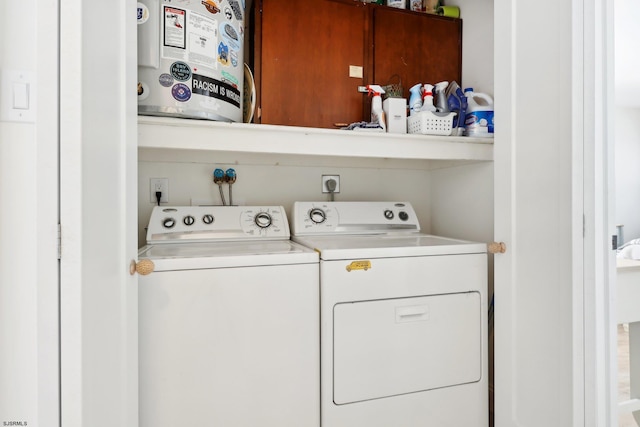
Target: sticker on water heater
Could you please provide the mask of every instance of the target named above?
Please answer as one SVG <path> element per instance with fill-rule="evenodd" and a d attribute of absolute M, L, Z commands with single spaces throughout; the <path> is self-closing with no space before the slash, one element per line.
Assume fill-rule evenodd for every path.
<path fill-rule="evenodd" d="M 209 12 L 212 14 L 216 14 L 220 12 L 219 8 L 215 2 L 211 0 L 203 0 L 201 3 L 207 10 Z"/>
<path fill-rule="evenodd" d="M 137 22 L 139 25 L 147 22 L 149 18 L 149 10 L 147 6 L 145 4 L 138 2 L 137 5 Z"/>
<path fill-rule="evenodd" d="M 221 42 L 218 46 L 218 51 L 217 60 L 223 65 L 228 66 L 229 64 L 229 47 L 223 43 Z"/>
<path fill-rule="evenodd" d="M 229 0 L 229 4 L 233 10 L 236 20 L 241 21 L 242 21 L 243 17 L 243 15 L 242 11 L 244 10 L 244 5 L 242 8 L 239 4 L 237 0 Z"/>
<path fill-rule="evenodd" d="M 176 80 L 180 81 L 184 81 L 188 80 L 191 76 L 191 69 L 188 64 L 183 62 L 177 61 L 171 64 L 170 69 L 171 74 Z"/>
<path fill-rule="evenodd" d="M 185 42 L 186 38 L 186 23 L 185 18 L 186 12 L 185 10 L 164 6 L 164 46 L 166 46 L 184 49 L 186 48 Z"/>
<path fill-rule="evenodd" d="M 147 84 L 143 82 L 138 82 L 137 88 L 138 100 L 138 101 L 142 101 L 148 98 L 150 92 L 149 88 Z"/>
<path fill-rule="evenodd" d="M 158 80 L 161 86 L 166 87 L 170 87 L 174 84 L 174 79 L 170 74 L 166 73 L 161 73 L 158 79 Z"/>
<path fill-rule="evenodd" d="M 180 102 L 184 102 L 188 101 L 191 97 L 191 92 L 189 88 L 189 87 L 184 84 L 180 83 L 178 83 L 172 87 L 172 95 L 176 100 Z"/>
<path fill-rule="evenodd" d="M 228 20 L 232 20 L 233 18 L 233 16 L 231 8 L 227 6 L 224 11 L 225 18 Z"/>
<path fill-rule="evenodd" d="M 194 74 L 192 81 L 192 91 L 193 93 L 221 100 L 239 108 L 240 106 L 241 98 L 240 91 L 236 88 L 224 82 L 213 79 L 205 76 Z"/>

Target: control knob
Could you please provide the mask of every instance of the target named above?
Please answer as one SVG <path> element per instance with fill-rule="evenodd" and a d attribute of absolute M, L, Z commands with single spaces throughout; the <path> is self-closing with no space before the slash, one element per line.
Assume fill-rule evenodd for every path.
<path fill-rule="evenodd" d="M 168 228 L 169 229 L 174 227 L 176 223 L 176 222 L 174 218 L 169 217 L 164 219 L 163 218 L 162 224 L 164 228 Z"/>
<path fill-rule="evenodd" d="M 214 218 L 213 215 L 209 214 L 205 214 L 202 219 L 203 222 L 208 225 L 213 223 L 214 222 Z"/>
<path fill-rule="evenodd" d="M 389 220 L 393 219 L 394 218 L 394 214 L 392 210 L 388 209 L 387 208 L 384 212 L 384 217 Z"/>
<path fill-rule="evenodd" d="M 318 224 L 323 223 L 326 219 L 326 214 L 322 209 L 318 208 L 313 208 L 309 213 L 309 217 L 313 223 Z"/>
<path fill-rule="evenodd" d="M 188 215 L 183 218 L 183 222 L 186 226 L 190 226 L 194 224 L 195 223 L 195 219 L 193 216 L 189 215 Z"/>
<path fill-rule="evenodd" d="M 410 218 L 409 217 L 408 213 L 404 211 L 400 211 L 399 213 L 399 217 L 402 221 L 406 221 Z"/>
<path fill-rule="evenodd" d="M 265 212 L 260 212 L 254 217 L 254 221 L 257 226 L 261 228 L 267 228 L 272 224 L 272 220 L 271 215 Z"/>

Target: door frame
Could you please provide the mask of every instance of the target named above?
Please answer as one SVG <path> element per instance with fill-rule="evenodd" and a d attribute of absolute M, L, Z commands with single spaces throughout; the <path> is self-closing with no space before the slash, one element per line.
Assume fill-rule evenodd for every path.
<path fill-rule="evenodd" d="M 94 427 L 137 426 L 138 419 L 137 277 L 129 273 L 130 264 L 137 256 L 137 45 L 136 1 L 115 0 L 107 4 L 80 0 L 60 0 L 60 81 L 59 88 L 60 110 L 60 208 L 62 247 L 60 291 L 60 321 L 61 423 L 64 427 Z"/>
<path fill-rule="evenodd" d="M 536 378 L 536 373 L 549 380 L 548 388 L 559 385 L 561 404 L 556 400 L 549 410 L 558 424 L 576 426 L 608 426 L 617 424 L 615 385 L 616 376 L 615 349 L 614 281 L 615 269 L 610 239 L 615 232 L 613 224 L 611 117 L 608 113 L 613 91 L 612 52 L 613 27 L 612 0 L 575 0 L 556 11 L 552 19 L 546 19 L 547 34 L 569 35 L 570 40 L 559 36 L 556 46 L 544 37 L 540 43 L 525 40 L 523 29 L 538 25 L 537 17 L 548 17 L 549 12 L 531 9 L 507 0 L 494 0 L 496 112 L 501 124 L 495 139 L 495 240 L 507 241 L 508 253 L 495 256 L 496 300 L 496 350 L 495 354 L 496 426 L 501 427 L 536 424 L 527 414 L 543 418 L 534 406 L 551 402 L 541 386 L 529 402 L 521 383 Z M 526 322 L 529 326 L 534 319 L 521 317 L 511 300 L 535 288 L 522 288 L 518 276 L 534 262 L 525 260 L 533 253 L 529 244 L 524 252 L 518 250 L 523 241 L 520 231 L 525 221 L 516 224 L 512 217 L 522 206 L 522 196 L 514 190 L 517 179 L 527 178 L 516 167 L 516 161 L 527 162 L 518 156 L 518 150 L 530 150 L 537 143 L 552 156 L 559 153 L 569 173 L 557 196 L 568 195 L 568 201 L 550 200 L 554 205 L 538 207 L 559 210 L 559 216 L 548 224 L 558 230 L 549 243 L 557 245 L 570 240 L 565 264 L 554 260 L 551 268 L 557 269 L 556 288 L 540 283 L 542 292 L 559 289 L 560 300 L 552 301 L 551 316 L 568 340 L 563 342 L 548 321 L 542 327 L 544 331 L 532 337 L 535 343 L 546 343 L 552 347 L 535 349 L 540 358 L 556 350 L 562 362 L 528 365 L 526 376 L 522 370 L 527 357 L 517 356 L 526 346 L 521 341 L 529 338 L 515 331 Z M 532 76 L 528 67 L 538 70 L 547 83 L 552 81 L 553 99 L 564 104 L 570 111 L 555 108 L 561 118 L 551 117 L 548 135 L 522 125 L 522 112 L 531 112 L 529 101 L 542 110 L 546 103 L 537 101 L 524 80 Z M 540 65 L 535 52 L 528 49 L 550 47 L 549 55 L 557 59 L 556 70 Z M 550 167 L 549 173 L 559 176 L 557 158 L 538 156 L 549 163 L 530 170 L 539 174 L 541 168 Z M 557 368 L 561 365 L 571 372 L 559 370 L 563 378 L 550 377 L 542 366 Z M 539 244 L 538 251 L 558 251 L 552 246 Z M 569 143 L 570 147 L 561 152 L 552 148 Z M 558 85 L 552 75 L 571 86 Z M 544 201 L 546 197 L 536 197 L 531 202 Z M 536 260 L 544 260 L 546 255 L 539 255 Z M 546 332 L 554 336 L 544 340 Z"/>

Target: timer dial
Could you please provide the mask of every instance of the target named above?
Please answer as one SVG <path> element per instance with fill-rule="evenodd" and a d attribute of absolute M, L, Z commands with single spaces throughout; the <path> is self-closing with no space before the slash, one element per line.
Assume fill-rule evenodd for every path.
<path fill-rule="evenodd" d="M 257 226 L 261 228 L 267 228 L 272 225 L 272 219 L 271 215 L 265 212 L 261 212 L 257 214 L 256 214 L 254 218 L 254 221 Z"/>
<path fill-rule="evenodd" d="M 325 211 L 319 208 L 313 208 L 309 213 L 309 217 L 313 223 L 319 224 L 324 222 L 327 219 Z"/>

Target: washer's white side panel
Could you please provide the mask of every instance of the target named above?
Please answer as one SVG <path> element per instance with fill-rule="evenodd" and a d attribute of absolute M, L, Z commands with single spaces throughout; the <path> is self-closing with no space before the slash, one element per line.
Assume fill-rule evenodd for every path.
<path fill-rule="evenodd" d="M 154 273 L 139 280 L 140 326 L 140 427 L 173 427 L 179 425 L 290 427 L 317 427 L 319 423 L 319 330 L 318 263 L 296 265 L 217 269 Z"/>

